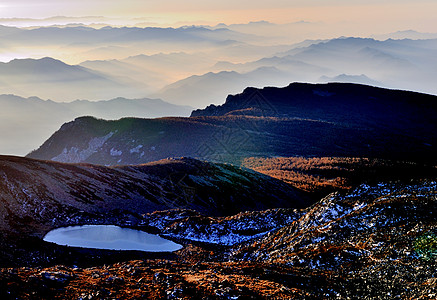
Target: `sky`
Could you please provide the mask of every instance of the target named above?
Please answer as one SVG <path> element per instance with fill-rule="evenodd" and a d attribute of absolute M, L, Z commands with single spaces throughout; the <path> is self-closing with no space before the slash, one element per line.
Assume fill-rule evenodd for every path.
<path fill-rule="evenodd" d="M 137 20 L 161 23 L 171 23 L 202 24 L 212 25 L 222 22 L 229 24 L 263 20 L 278 23 L 284 23 L 301 21 L 335 23 L 361 27 L 395 29 L 401 30 L 410 29 L 432 32 L 437 26 L 437 0 L 429 0 L 322 0 L 218 0 L 122 0 L 45 0 L 41 1 L 29 0 L 7 0 L 0 3 L 0 18 L 45 18 L 53 16 L 102 16 L 114 18 L 128 19 L 137 18 Z"/>

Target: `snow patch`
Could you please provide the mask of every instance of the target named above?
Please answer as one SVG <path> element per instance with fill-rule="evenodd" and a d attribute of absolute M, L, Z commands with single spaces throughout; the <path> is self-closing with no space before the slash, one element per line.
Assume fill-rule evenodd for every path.
<path fill-rule="evenodd" d="M 114 132 L 111 132 L 106 135 L 102 137 L 96 137 L 91 139 L 88 143 L 88 148 L 84 149 L 79 148 L 74 146 L 69 149 L 65 148 L 63 150 L 59 155 L 52 158 L 53 161 L 68 163 L 78 163 L 83 162 L 87 159 L 92 155 L 98 151 L 98 149 L 102 147 L 106 141 L 114 135 Z"/>
<path fill-rule="evenodd" d="M 122 151 L 114 149 L 115 148 L 111 148 L 110 153 L 111 156 L 120 156 L 124 153 Z"/>
<path fill-rule="evenodd" d="M 143 145 L 138 145 L 137 147 L 130 149 L 130 153 L 132 154 L 134 153 L 138 153 L 141 151 L 139 150 L 143 148 Z"/>

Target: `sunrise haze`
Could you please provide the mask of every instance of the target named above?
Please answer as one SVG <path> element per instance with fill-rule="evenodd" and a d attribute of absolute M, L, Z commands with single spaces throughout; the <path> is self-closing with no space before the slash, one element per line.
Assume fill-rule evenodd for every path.
<path fill-rule="evenodd" d="M 124 19 L 126 24 L 135 19 L 138 23 L 145 22 L 152 24 L 172 25 L 177 24 L 202 24 L 213 25 L 220 22 L 231 23 L 242 23 L 261 20 L 277 23 L 283 23 L 303 21 L 312 22 L 323 22 L 330 25 L 337 24 L 336 28 L 340 33 L 346 26 L 350 30 L 355 30 L 358 35 L 367 32 L 371 33 L 406 29 L 412 29 L 422 31 L 433 31 L 437 24 L 435 16 L 437 5 L 436 1 L 409 1 L 405 0 L 373 1 L 295 1 L 274 0 L 270 1 L 202 1 L 198 0 L 178 1 L 174 0 L 154 1 L 139 1 L 135 0 L 121 1 L 103 1 L 99 0 L 85 1 L 56 1 L 52 0 L 40 1 L 22 0 L 18 1 L 3 1 L 0 7 L 0 18 L 46 18 L 54 16 L 104 16 L 110 18 Z"/>

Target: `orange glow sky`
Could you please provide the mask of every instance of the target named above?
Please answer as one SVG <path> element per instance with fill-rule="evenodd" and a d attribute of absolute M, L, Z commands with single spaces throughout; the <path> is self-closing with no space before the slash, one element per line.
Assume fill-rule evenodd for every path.
<path fill-rule="evenodd" d="M 54 16 L 102 16 L 114 18 L 141 18 L 140 22 L 147 21 L 164 24 L 204 24 L 213 25 L 221 22 L 228 23 L 242 23 L 263 20 L 278 23 L 284 23 L 300 21 L 334 23 L 345 26 L 354 26 L 357 30 L 384 31 L 412 29 L 420 31 L 434 32 L 437 27 L 437 0 L 387 0 L 383 1 L 369 0 L 275 0 L 223 0 L 219 1 L 203 0 L 152 0 L 75 0 L 46 0 L 42 1 L 28 0 L 1 1 L 0 8 L 0 18 L 44 18 Z"/>

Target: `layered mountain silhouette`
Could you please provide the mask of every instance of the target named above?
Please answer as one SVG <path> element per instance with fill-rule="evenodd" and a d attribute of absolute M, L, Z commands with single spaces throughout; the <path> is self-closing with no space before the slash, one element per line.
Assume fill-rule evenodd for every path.
<path fill-rule="evenodd" d="M 437 33 L 424 32 L 420 32 L 413 30 L 401 30 L 403 31 L 390 32 L 392 33 L 374 35 L 371 37 L 373 37 L 380 40 L 395 39 L 433 39 L 437 38 Z"/>
<path fill-rule="evenodd" d="M 27 97 L 36 96 L 57 101 L 71 101 L 79 99 L 90 99 L 95 100 L 109 98 L 115 95 L 127 97 L 140 97 L 146 93 L 147 88 L 147 84 L 143 83 L 143 88 L 132 91 L 130 87 L 133 83 L 129 81 L 127 82 L 115 77 L 111 74 L 104 74 L 79 66 L 65 64 L 61 61 L 47 57 L 40 59 L 16 59 L 6 63 L 0 63 L 0 93 L 5 94 L 14 94 Z"/>
<path fill-rule="evenodd" d="M 48 45 L 57 44 L 84 44 L 89 43 L 98 44 L 105 43 L 109 44 L 114 42 L 121 43 L 128 43 L 142 41 L 153 41 L 194 42 L 200 42 L 209 41 L 210 43 L 231 39 L 242 39 L 248 35 L 226 29 L 209 29 L 202 27 L 191 26 L 187 27 L 173 28 L 147 27 L 148 28 L 132 27 L 115 27 L 107 26 L 100 29 L 95 29 L 91 27 L 81 26 L 73 27 L 39 27 L 31 29 L 13 30 L 6 27 L 2 28 L 2 35 L 7 38 L 9 44 L 13 44 L 25 42 L 30 42 L 37 45 L 40 44 Z"/>
<path fill-rule="evenodd" d="M 437 63 L 433 54 L 437 48 L 437 40 L 392 40 L 380 41 L 372 39 L 356 38 L 341 38 L 324 41 L 312 41 L 291 47 L 288 51 L 279 52 L 272 56 L 267 56 L 261 59 L 244 63 L 232 63 L 228 61 L 221 61 L 215 64 L 213 68 L 214 73 L 209 72 L 184 79 L 165 87 L 156 96 L 175 103 L 186 101 L 200 107 L 208 102 L 218 104 L 225 93 L 230 94 L 235 93 L 238 88 L 242 89 L 247 86 L 261 87 L 270 85 L 281 86 L 293 81 L 306 82 L 346 82 L 366 84 L 388 88 L 405 89 L 434 94 L 437 92 L 432 80 L 435 76 L 435 67 Z M 208 88 L 209 99 L 205 99 L 204 94 L 198 91 L 203 91 Z M 215 90 L 214 86 L 221 87 Z"/>
<path fill-rule="evenodd" d="M 111 165 L 118 164 L 137 164 L 169 157 L 189 156 L 214 161 L 238 163 L 246 157 L 263 156 L 353 156 L 430 161 L 435 162 L 434 154 L 437 146 L 437 123 L 435 118 L 437 104 L 435 96 L 405 91 L 391 90 L 362 85 L 341 83 L 321 84 L 310 84 L 294 83 L 284 88 L 267 87 L 263 89 L 247 88 L 241 94 L 229 96 L 223 106 L 212 105 L 203 110 L 194 110 L 190 118 L 139 119 L 127 118 L 116 121 L 107 121 L 90 118 L 80 118 L 66 124 L 38 149 L 28 155 L 32 158 L 47 159 L 65 162 L 86 162 Z"/>
<path fill-rule="evenodd" d="M 186 77 L 199 73 L 203 74 L 208 71 L 212 64 L 211 59 L 208 55 L 200 53 L 191 54 L 184 52 L 177 52 L 173 53 L 162 53 L 151 55 L 138 55 L 130 56 L 124 59 L 98 60 L 91 60 L 83 62 L 80 65 L 87 68 L 98 71 L 105 74 L 110 74 L 117 75 L 122 80 L 134 82 L 138 82 L 139 86 L 147 82 L 147 85 L 155 87 L 156 91 L 167 85 Z"/>
<path fill-rule="evenodd" d="M 224 71 L 217 73 L 210 72 L 200 76 L 195 75 L 164 87 L 165 88 L 154 96 L 166 99 L 172 103 L 192 103 L 196 107 L 203 107 L 205 104 L 206 94 L 207 98 L 210 103 L 220 104 L 225 97 L 229 94 L 236 93 L 248 86 L 262 87 L 268 85 L 287 85 L 289 82 L 289 75 L 281 71 L 274 67 L 262 67 L 247 73 L 240 73 L 233 71 Z"/>
<path fill-rule="evenodd" d="M 276 44 L 261 36 L 230 30 L 226 26 L 214 28 L 196 27 L 166 28 L 105 27 L 100 29 L 83 26 L 61 28 L 57 27 L 22 29 L 7 27 L 0 28 L 4 53 L 0 59 L 7 61 L 7 57 L 26 57 L 25 47 L 38 49 L 45 45 L 43 54 L 58 58 L 28 59 L 17 59 L 0 65 L 0 93 L 18 95 L 28 97 L 35 96 L 56 101 L 70 101 L 78 99 L 95 100 L 117 96 L 128 98 L 159 98 L 172 103 L 202 108 L 212 103 L 221 104 L 226 95 L 237 93 L 246 87 L 283 86 L 291 82 L 320 82 L 333 81 L 350 82 L 436 94 L 435 83 L 437 61 L 435 55 L 437 39 L 415 40 L 408 39 L 396 40 L 390 39 L 382 41 L 368 38 L 355 38 L 349 37 L 324 40 L 309 40 L 295 44 Z M 275 24 L 261 23 L 248 26 L 271 28 Z M 244 31 L 245 26 L 234 26 Z"/>
<path fill-rule="evenodd" d="M 354 83 L 363 84 L 367 85 L 378 86 L 383 86 L 383 84 L 370 78 L 363 74 L 359 75 L 340 74 L 340 75 L 334 77 L 330 77 L 324 76 L 320 77 L 320 81 L 325 82 L 335 82 Z"/>

